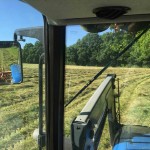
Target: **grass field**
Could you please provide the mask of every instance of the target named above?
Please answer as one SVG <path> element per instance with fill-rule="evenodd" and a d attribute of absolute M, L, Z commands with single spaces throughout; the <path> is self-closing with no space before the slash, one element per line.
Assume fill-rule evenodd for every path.
<path fill-rule="evenodd" d="M 37 149 L 37 146 L 31 135 L 32 135 L 34 129 L 38 127 L 38 74 L 38 65 L 24 65 L 24 83 L 21 84 L 7 85 L 0 86 L 0 139 L 0 149 L 9 149 L 22 150 Z"/>
<path fill-rule="evenodd" d="M 32 138 L 32 134 L 35 128 L 38 128 L 38 65 L 32 65 L 24 64 L 24 83 L 20 84 L 8 85 L 0 85 L 0 150 L 34 150 L 38 149 L 36 142 Z M 120 99 L 121 107 L 121 122 L 125 124 L 137 124 L 146 126 L 150 126 L 150 118 L 148 118 L 150 115 L 150 79 L 150 69 L 146 68 L 109 68 L 105 73 L 94 82 L 72 103 L 65 109 L 65 136 L 70 136 L 70 124 L 74 117 L 78 115 L 81 110 L 92 95 L 96 89 L 105 78 L 108 73 L 115 73 L 120 80 L 120 89 L 121 95 Z M 101 68 L 97 67 L 66 66 L 66 70 L 65 95 L 65 101 L 67 101 L 91 79 Z M 100 150 L 110 150 L 111 148 L 109 142 L 109 132 L 106 124 L 101 141 L 101 145 Z"/>
<path fill-rule="evenodd" d="M 90 86 L 89 86 L 87 90 L 81 94 L 77 100 L 68 106 L 65 111 L 65 132 L 68 136 L 70 133 L 70 123 L 74 117 L 78 115 L 81 110 L 85 105 L 88 100 L 92 95 L 96 89 L 105 78 L 107 74 L 116 74 L 120 81 L 120 90 L 121 98 L 120 96 L 121 110 L 121 123 L 126 124 L 141 125 L 146 126 L 150 126 L 150 117 L 149 119 L 150 113 L 150 83 L 150 69 L 146 68 L 109 68 L 109 69 Z M 66 69 L 66 92 L 65 98 L 66 96 L 66 100 L 70 99 L 78 90 L 86 84 L 88 80 L 92 78 L 101 68 L 95 67 L 89 67 L 67 66 Z M 109 137 L 108 124 L 106 123 L 105 129 L 103 133 L 99 150 L 109 150 L 111 149 Z"/>

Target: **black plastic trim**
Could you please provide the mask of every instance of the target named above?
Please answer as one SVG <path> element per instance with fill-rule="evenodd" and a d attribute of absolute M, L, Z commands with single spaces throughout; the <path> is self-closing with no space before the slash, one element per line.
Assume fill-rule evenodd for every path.
<path fill-rule="evenodd" d="M 46 75 L 46 149 L 49 150 L 62 150 L 63 148 L 64 125 L 64 83 L 65 63 L 65 26 L 55 26 L 49 25 L 45 23 L 45 50 L 46 48 L 45 55 Z"/>

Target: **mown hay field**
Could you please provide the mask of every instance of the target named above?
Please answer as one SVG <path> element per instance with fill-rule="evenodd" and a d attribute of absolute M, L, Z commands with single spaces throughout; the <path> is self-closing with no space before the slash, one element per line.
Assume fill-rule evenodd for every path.
<path fill-rule="evenodd" d="M 150 126 L 150 73 L 150 69 L 148 68 L 118 68 L 120 67 L 112 68 L 111 67 L 108 69 L 80 95 L 77 99 L 68 106 L 65 111 L 65 132 L 68 136 L 70 133 L 70 123 L 74 117 L 78 115 L 81 110 L 85 105 L 94 92 L 108 74 L 116 74 L 119 79 L 120 85 L 120 89 L 121 119 L 121 123 L 125 124 L 136 125 Z M 65 99 L 68 100 L 79 90 L 98 72 L 103 68 L 97 67 L 87 67 L 71 66 L 67 66 L 66 69 L 66 86 Z M 103 132 L 99 150 L 111 150 L 109 132 L 108 128 L 108 124 L 106 121 L 105 129 Z M 116 88 L 117 86 L 117 81 L 116 83 Z"/>
<path fill-rule="evenodd" d="M 32 132 L 33 134 L 34 129 L 38 127 L 38 74 L 38 65 L 24 65 L 24 82 L 20 84 L 4 85 L 0 85 L 0 149 L 3 150 L 7 149 L 10 150 L 22 150 L 37 149 L 36 143 L 35 142 L 32 137 Z"/>
<path fill-rule="evenodd" d="M 22 84 L 6 85 L 0 85 L 0 149 L 5 150 L 34 150 L 38 149 L 36 142 L 33 140 L 32 135 L 34 129 L 38 128 L 38 69 L 38 65 L 24 64 L 24 81 Z M 77 116 L 97 88 L 105 78 L 107 74 L 116 74 L 120 81 L 120 89 L 121 95 L 120 99 L 121 107 L 121 122 L 125 124 L 138 124 L 146 126 L 150 126 L 150 97 L 149 93 L 150 85 L 150 68 L 110 68 L 104 73 L 94 82 L 73 102 L 65 109 L 65 126 L 64 130 L 65 132 L 65 136 L 70 136 L 70 125 L 75 116 Z M 67 101 L 77 92 L 101 69 L 100 67 L 66 66 L 65 85 L 65 101 Z M 109 134 L 107 122 L 101 141 L 101 145 L 100 150 L 110 150 L 111 148 L 109 141 Z"/>

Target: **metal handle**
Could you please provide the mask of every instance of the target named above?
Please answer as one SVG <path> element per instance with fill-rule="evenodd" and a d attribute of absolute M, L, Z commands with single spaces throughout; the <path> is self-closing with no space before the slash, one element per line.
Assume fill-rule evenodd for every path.
<path fill-rule="evenodd" d="M 39 131 L 38 140 L 39 150 L 42 150 L 42 147 L 46 146 L 45 145 L 45 133 L 43 131 L 43 63 L 45 55 L 44 53 L 40 56 L 39 63 Z"/>

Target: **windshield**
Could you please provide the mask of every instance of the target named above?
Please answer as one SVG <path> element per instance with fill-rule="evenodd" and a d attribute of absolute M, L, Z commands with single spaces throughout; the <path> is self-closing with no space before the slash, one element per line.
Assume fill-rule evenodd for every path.
<path fill-rule="evenodd" d="M 141 23 L 128 23 L 105 25 L 101 25 L 68 26 L 66 36 L 67 34 L 66 49 L 66 72 L 65 79 L 66 77 L 65 88 L 65 103 L 69 102 L 91 79 L 101 70 L 105 68 L 104 67 L 109 65 L 108 69 L 105 71 L 91 84 L 72 102 L 65 108 L 65 136 L 70 136 L 70 125 L 72 121 L 80 112 L 88 101 L 92 95 L 102 82 L 106 78 L 107 74 L 116 74 L 115 89 L 116 94 L 120 95 L 119 99 L 120 105 L 116 104 L 116 112 L 120 117 L 120 123 L 126 125 L 133 125 L 150 126 L 149 118 L 150 114 L 149 108 L 150 100 L 150 92 L 149 88 L 150 76 L 150 43 L 149 45 L 150 37 L 150 31 L 148 31 L 136 42 L 120 57 L 118 59 L 117 57 L 147 26 L 145 22 Z M 110 142 L 108 123 L 106 123 L 105 129 L 102 136 L 101 142 L 101 146 L 99 149 L 103 150 L 107 149 L 111 149 Z M 101 31 L 102 32 L 94 33 L 97 31 Z M 116 99 L 116 103 L 119 101 Z"/>
<path fill-rule="evenodd" d="M 117 121 L 121 124 L 130 125 L 150 126 L 149 118 L 150 114 L 149 108 L 150 98 L 149 84 L 150 80 L 150 43 L 150 31 L 148 31 L 132 45 L 127 46 L 146 29 L 149 23 L 145 22 L 139 23 L 122 23 L 108 24 L 67 26 L 66 35 L 65 81 L 65 105 L 70 104 L 65 108 L 64 125 L 64 138 L 71 142 L 71 128 L 72 122 L 79 114 L 96 90 L 105 79 L 108 74 L 116 74 L 114 96 L 115 109 Z M 46 124 L 46 122 L 51 116 L 45 116 L 47 112 L 51 112 L 45 105 L 45 97 L 45 92 L 49 94 L 49 88 L 44 86 L 51 85 L 49 80 L 45 82 L 45 65 L 44 52 L 45 52 L 43 43 L 45 42 L 49 48 L 54 47 L 47 43 L 49 39 L 54 40 L 47 36 L 46 43 L 43 39 L 43 17 L 41 14 L 25 3 L 21 3 L 20 1 L 6 2 L 1 2 L 1 22 L 0 35 L 1 41 L 12 41 L 15 32 L 18 41 L 21 45 L 21 49 L 22 57 L 18 55 L 18 49 L 15 57 L 7 54 L 14 54 L 15 47 L 1 48 L 0 57 L 0 136 L 0 149 L 17 150 L 26 150 L 31 149 L 35 150 L 39 148 L 44 149 L 46 148 L 45 143 L 46 128 L 49 127 L 52 122 Z M 23 83 L 12 82 L 12 71 L 10 71 L 10 65 L 15 60 L 22 60 L 23 78 Z M 111 148 L 109 130 L 109 124 L 106 120 L 105 128 L 102 136 L 99 150 L 110 150 Z M 51 72 L 50 68 L 50 72 L 46 74 L 46 80 Z M 44 33 L 51 34 L 50 37 L 54 35 L 46 31 Z M 47 49 L 45 53 L 49 54 L 49 49 Z M 87 85 L 85 90 L 80 90 Z M 54 56 L 57 61 L 58 57 L 54 55 Z M 5 11 L 10 7 L 10 11 Z M 51 65 L 55 68 L 55 63 Z M 51 63 L 47 61 L 46 64 Z M 73 102 L 69 103 L 71 99 Z M 28 37 L 34 37 L 35 39 Z M 74 96 L 76 97 L 74 101 Z M 55 40 L 54 45 L 56 44 Z"/>

